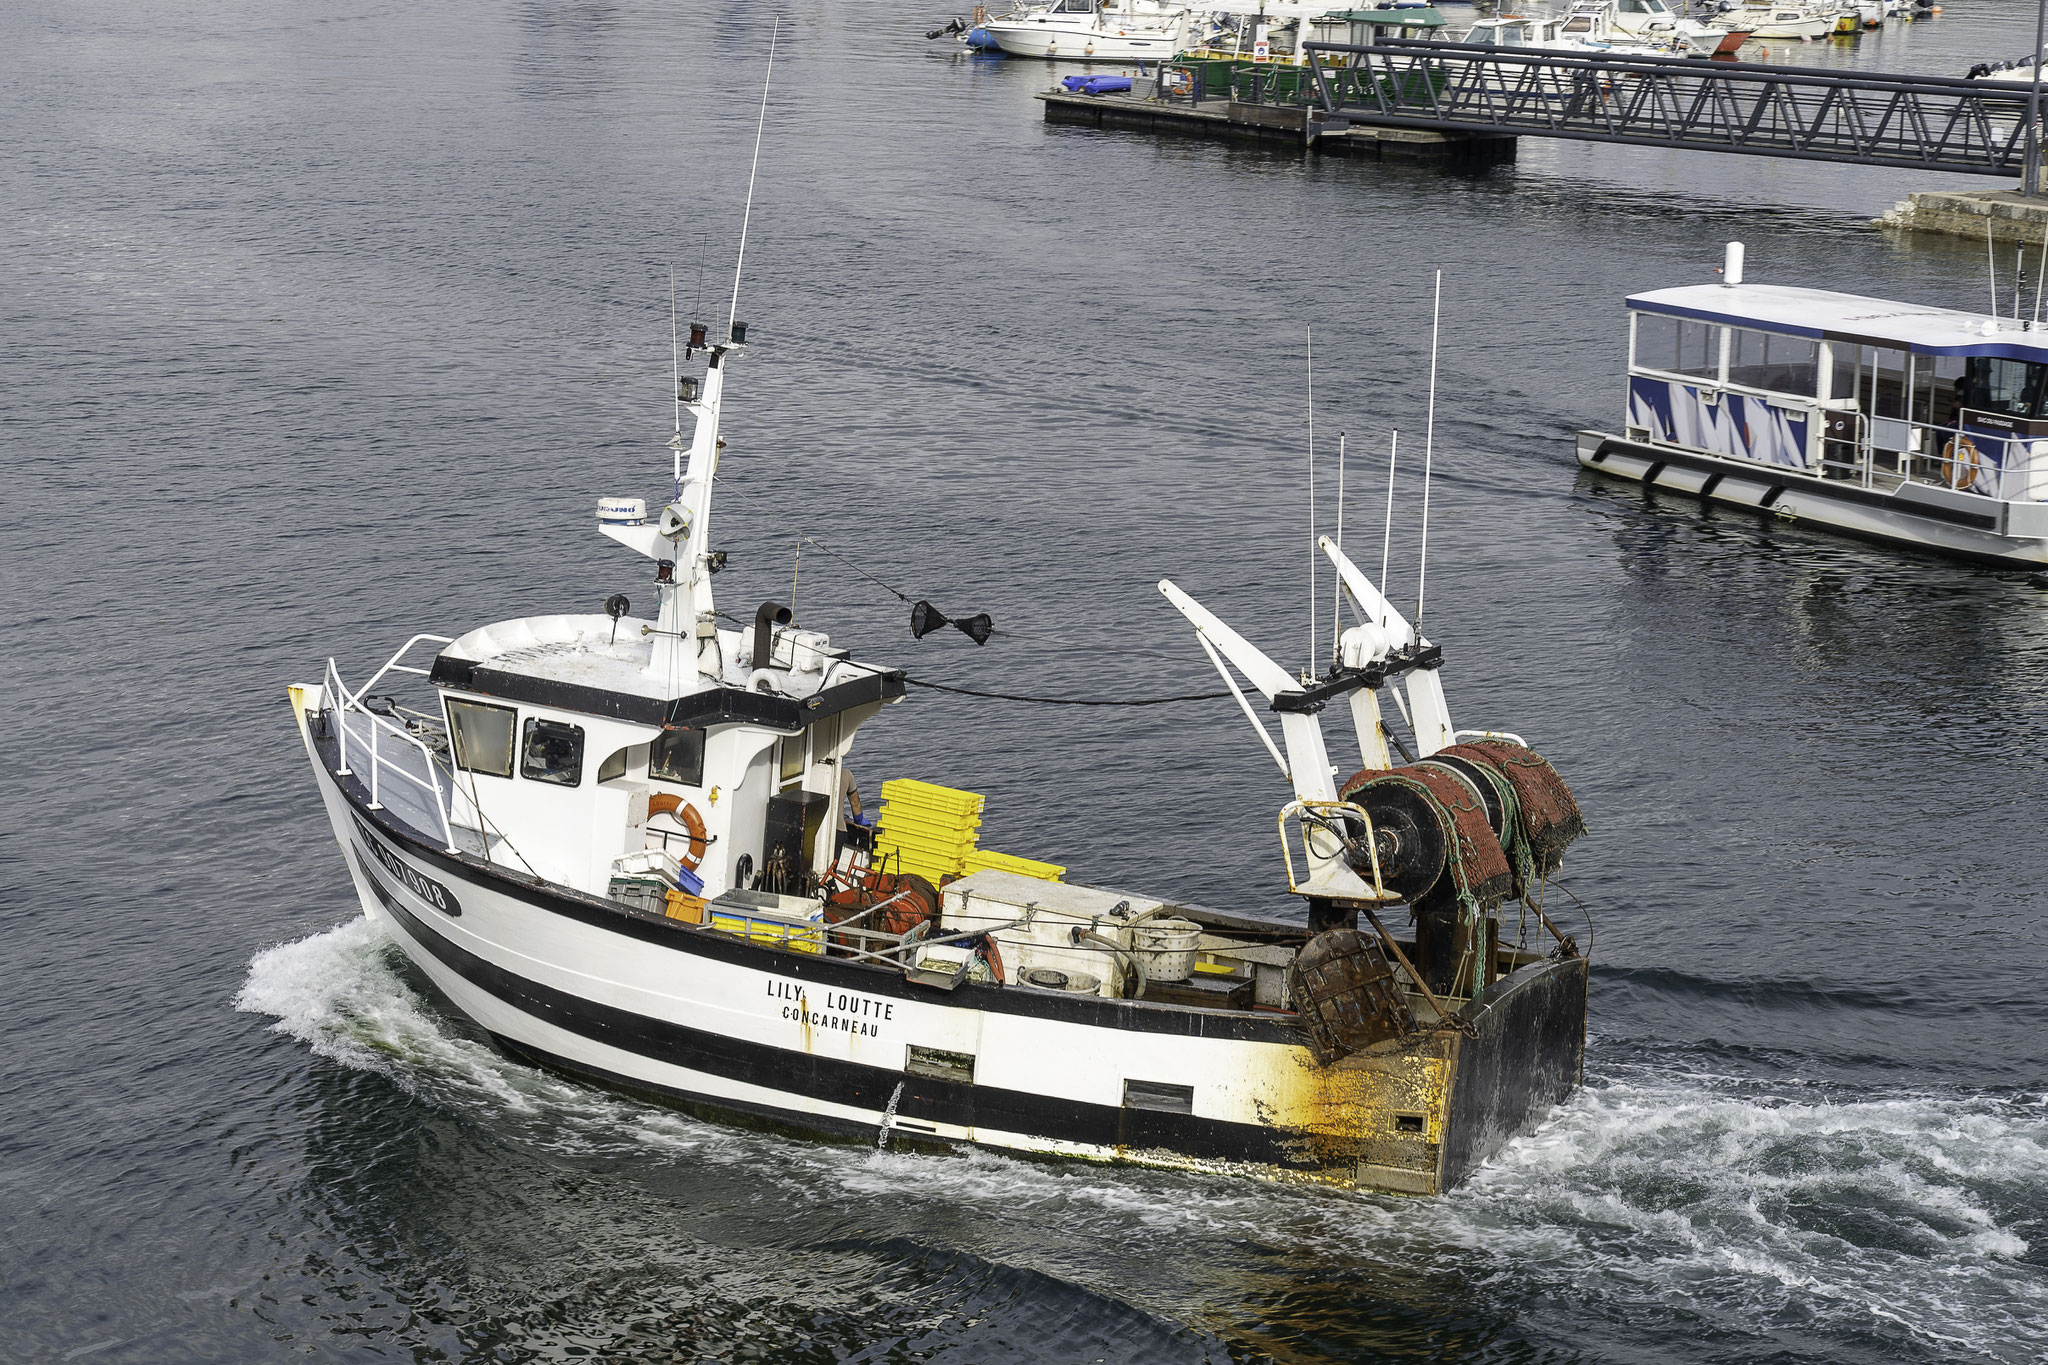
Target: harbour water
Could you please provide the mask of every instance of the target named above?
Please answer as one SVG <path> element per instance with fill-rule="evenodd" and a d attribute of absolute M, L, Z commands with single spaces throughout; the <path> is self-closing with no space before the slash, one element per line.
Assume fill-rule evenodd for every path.
<path fill-rule="evenodd" d="M 702 1122 L 514 1065 L 441 1009 L 360 918 L 286 713 L 284 684 L 376 664 L 406 636 L 643 592 L 638 563 L 593 533 L 596 496 L 652 490 L 668 456 L 668 267 L 686 320 L 726 306 L 770 10 L 615 3 L 7 7 L 0 428 L 7 449 L 0 901 L 9 935 L 0 1129 L 0 1358 L 25 1361 L 528 1360 L 2034 1361 L 2048 1324 L 2048 1009 L 2041 996 L 2048 597 L 2019 578 L 1856 545 L 1580 474 L 1569 434 L 1619 411 L 1626 292 L 1709 278 L 1727 238 L 1747 241 L 1750 277 L 1968 307 L 1988 298 L 1981 246 L 1880 236 L 1867 221 L 1922 182 L 1853 168 L 1524 141 L 1518 164 L 1469 177 L 1043 125 L 1032 97 L 1051 72 L 924 42 L 945 11 L 816 3 L 785 14 L 741 305 L 756 343 L 734 375 L 719 525 L 727 605 L 795 593 L 798 616 L 927 681 L 1102 699 L 1207 691 L 1214 679 L 1153 583 L 1169 574 L 1290 665 L 1311 656 L 1305 334 L 1314 326 L 1319 527 L 1335 527 L 1337 432 L 1346 433 L 1346 534 L 1377 544 L 1389 429 L 1402 431 L 1392 588 L 1414 596 L 1432 268 L 1446 270 L 1425 629 L 1444 643 L 1454 717 L 1522 732 L 1571 780 L 1592 824 L 1564 875 L 1597 924 L 1586 1091 L 1464 1188 L 1426 1203 L 1131 1170 L 812 1144 Z M 861 784 L 912 775 L 988 793 L 985 842 L 1101 882 L 1250 907 L 1286 901 L 1272 834 L 1280 781 L 1228 702 L 1127 711 L 1000 704 L 917 690 L 865 736 Z M 1939 20 L 1774 56 L 1949 74 L 2026 48 L 2020 0 L 1957 0 Z M 987 647 L 946 631 L 914 644 L 897 592 L 997 620 Z"/>

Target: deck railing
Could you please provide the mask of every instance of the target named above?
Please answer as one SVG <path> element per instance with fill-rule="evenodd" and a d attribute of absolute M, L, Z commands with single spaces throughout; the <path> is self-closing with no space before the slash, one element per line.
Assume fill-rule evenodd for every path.
<path fill-rule="evenodd" d="M 426 793 L 438 822 L 447 852 L 458 852 L 449 816 L 449 801 L 439 778 L 439 769 L 431 750 L 421 738 L 371 709 L 364 700 L 374 686 L 393 672 L 427 676 L 430 669 L 402 662 L 408 653 L 423 642 L 446 646 L 452 638 L 422 633 L 408 639 L 361 688 L 353 692 L 341 681 L 335 661 L 329 658 L 325 677 L 326 703 L 334 717 L 338 750 L 338 776 L 356 775 L 351 766 L 350 716 L 360 716 L 368 739 L 355 741 L 356 754 L 368 753 L 367 783 L 371 810 L 384 810 L 382 781 L 386 771 Z M 417 754 L 424 777 L 384 751 L 390 741 L 398 744 L 403 755 Z"/>

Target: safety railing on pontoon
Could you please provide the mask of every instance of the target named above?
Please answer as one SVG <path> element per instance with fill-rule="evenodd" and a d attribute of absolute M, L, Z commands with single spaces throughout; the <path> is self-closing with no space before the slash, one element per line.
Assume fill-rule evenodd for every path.
<path fill-rule="evenodd" d="M 351 767 L 349 716 L 360 716 L 367 725 L 367 745 L 358 739 L 356 747 L 359 754 L 366 749 L 369 757 L 368 784 L 371 810 L 382 810 L 382 775 L 387 771 L 425 792 L 439 821 L 446 851 L 458 852 L 449 817 L 449 804 L 432 751 L 421 738 L 370 709 L 365 700 L 372 688 L 393 672 L 427 676 L 430 669 L 402 662 L 407 654 L 422 641 L 445 646 L 452 638 L 422 633 L 409 638 L 361 688 L 352 692 L 341 682 L 335 661 L 329 657 L 325 678 L 326 702 L 334 716 L 338 751 L 338 776 L 356 775 Z M 383 735 L 405 747 L 400 752 L 417 752 L 425 774 L 423 778 L 383 751 Z"/>
<path fill-rule="evenodd" d="M 1891 490 L 1905 483 L 1947 488 L 2009 501 L 2048 501 L 2048 452 L 2036 453 L 2043 441 L 2023 436 L 1993 437 L 1958 425 L 1948 426 L 1902 419 L 1878 419 L 1909 428 L 1921 449 L 1891 450 L 1877 446 L 1872 439 L 1870 418 L 1857 414 L 1852 436 L 1824 436 L 1819 472 L 1824 478 L 1872 489 Z"/>

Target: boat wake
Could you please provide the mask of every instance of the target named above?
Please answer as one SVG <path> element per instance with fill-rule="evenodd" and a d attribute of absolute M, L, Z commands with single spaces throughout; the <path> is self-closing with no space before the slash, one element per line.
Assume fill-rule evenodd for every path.
<path fill-rule="evenodd" d="M 993 1264 L 1037 1264 L 1207 1336 L 1299 1356 L 1320 1354 L 1358 1318 L 1358 1295 L 1379 1293 L 1420 1318 L 1450 1318 L 1484 1302 L 1508 1336 L 1557 1341 L 1627 1358 L 1660 1323 L 1695 1341 L 1703 1360 L 1743 1347 L 1792 1359 L 2033 1360 L 2048 1322 L 2048 1094 L 1865 1092 L 1626 1060 L 1595 1038 L 1586 1088 L 1452 1195 L 1414 1200 L 1078 1163 L 1041 1163 L 977 1151 L 952 1159 L 795 1142 L 734 1130 L 563 1080 L 507 1059 L 416 990 L 399 955 L 366 920 L 258 953 L 236 1002 L 335 1063 L 384 1075 L 413 1097 L 538 1151 L 743 1174 L 750 1199 L 772 1188 L 797 1225 L 825 1212 L 873 1219 L 881 1208 L 911 1245 L 948 1242 Z M 1153 1298 L 1146 1285 L 1105 1283 L 1136 1237 L 1177 1249 L 1171 1297 Z M 1276 1300 L 1266 1291 L 1274 1256 L 1286 1257 L 1291 1292 Z M 1440 1287 L 1416 1297 L 1418 1277 Z"/>

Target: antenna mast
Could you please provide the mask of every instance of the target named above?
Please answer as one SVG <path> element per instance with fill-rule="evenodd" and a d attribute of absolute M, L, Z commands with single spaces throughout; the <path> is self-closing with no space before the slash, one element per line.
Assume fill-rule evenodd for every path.
<path fill-rule="evenodd" d="M 1418 594 L 1414 631 L 1416 649 L 1421 647 L 1426 568 L 1427 542 L 1433 450 L 1433 423 L 1437 384 L 1438 333 L 1439 327 L 1442 271 L 1438 268 L 1435 278 L 1435 299 L 1433 304 L 1430 376 L 1425 435 L 1425 471 L 1420 553 L 1418 567 Z"/>
<path fill-rule="evenodd" d="M 1394 503 L 1394 490 L 1398 451 L 1398 428 L 1391 432 L 1386 514 L 1383 536 L 1383 553 L 1381 574 L 1379 580 L 1380 598 L 1382 607 L 1380 625 L 1383 631 L 1387 630 L 1389 624 L 1390 598 L 1388 577 L 1390 565 L 1391 526 Z"/>
<path fill-rule="evenodd" d="M 1317 628 L 1319 616 L 1317 578 L 1317 561 L 1320 553 L 1316 543 L 1313 390 L 1313 360 L 1312 327 L 1307 329 L 1307 406 L 1308 440 L 1309 539 L 1311 554 L 1310 612 L 1311 628 L 1311 647 L 1304 678 L 1314 677 L 1317 665 Z"/>
<path fill-rule="evenodd" d="M 1990 276 L 1990 287 L 1992 307 L 1990 316 L 1995 321 L 1998 317 L 1999 302 L 1996 278 L 1995 247 L 1991 220 L 1987 217 L 1987 265 Z"/>
<path fill-rule="evenodd" d="M 1336 518 L 1336 544 L 1341 553 L 1344 518 L 1346 433 L 1340 429 L 1339 475 Z M 1333 659 L 1341 662 L 1341 639 L 1342 633 L 1341 610 L 1343 587 L 1341 573 L 1333 588 Z"/>
<path fill-rule="evenodd" d="M 677 448 L 680 452 L 680 427 L 681 405 L 680 365 L 677 326 L 677 310 L 674 266 L 672 260 L 669 264 L 669 274 L 671 289 L 672 376 L 675 388 L 675 432 Z"/>
<path fill-rule="evenodd" d="M 747 237 L 766 115 L 773 60 L 779 35 L 779 14 L 775 19 L 772 31 L 756 138 L 735 272 L 735 281 L 728 323 L 728 337 L 737 318 L 737 306 Z"/>

